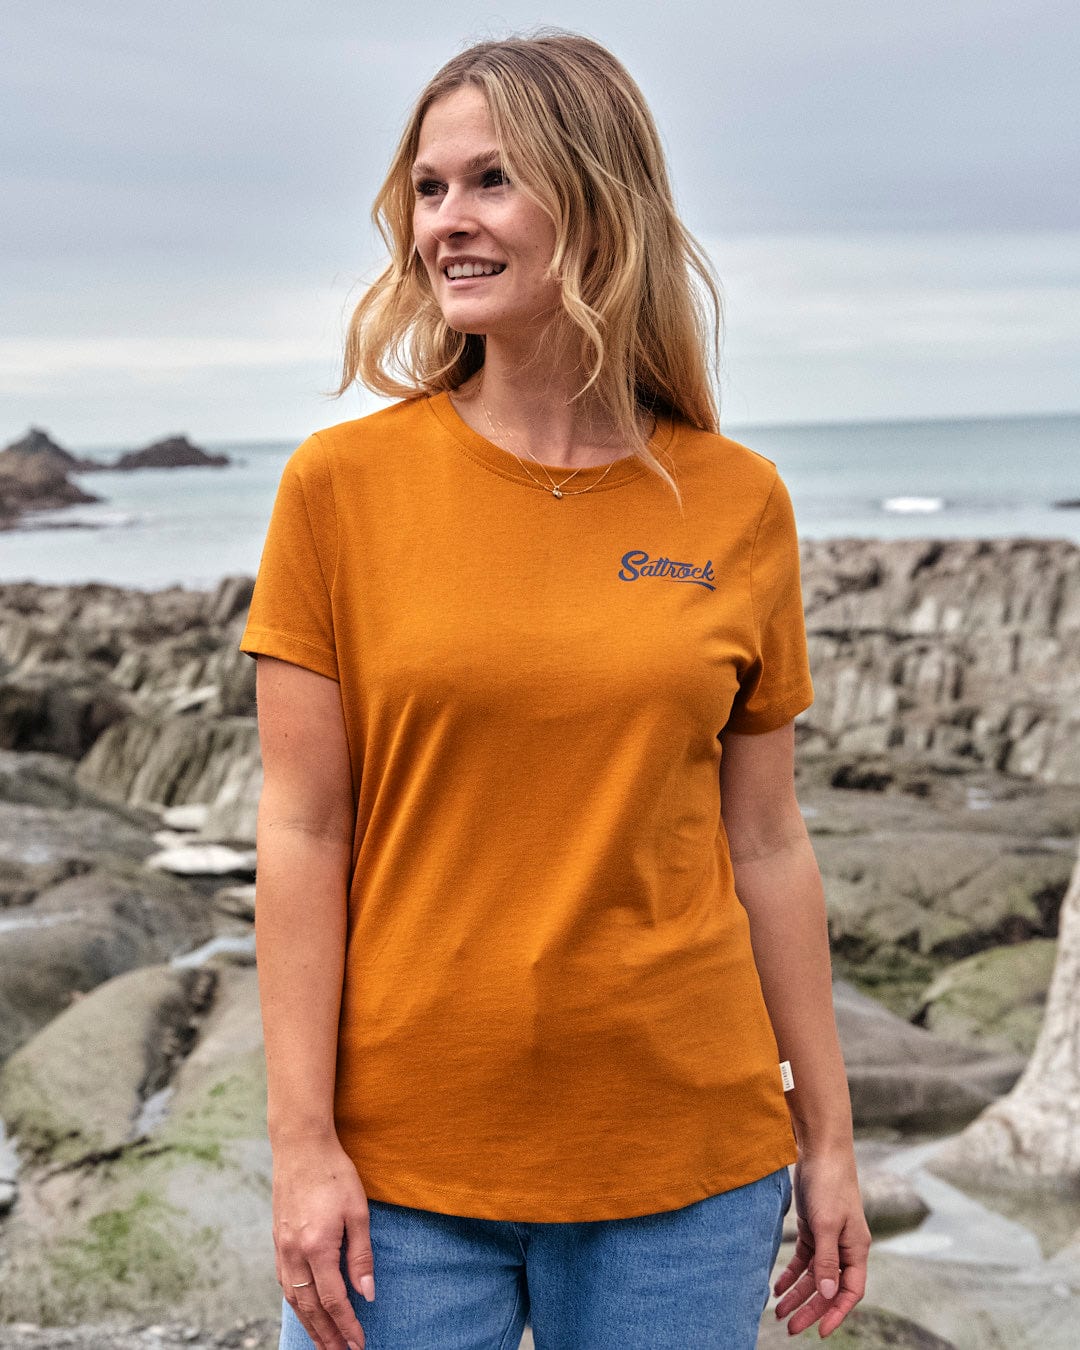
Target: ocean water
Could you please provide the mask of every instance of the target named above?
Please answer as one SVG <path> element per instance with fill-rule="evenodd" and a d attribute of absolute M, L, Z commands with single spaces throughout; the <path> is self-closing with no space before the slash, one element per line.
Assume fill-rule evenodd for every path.
<path fill-rule="evenodd" d="M 1080 509 L 1054 509 L 1054 501 L 1080 499 L 1080 415 L 770 427 L 730 426 L 725 433 L 776 461 L 791 493 L 803 537 L 1060 537 L 1080 543 Z M 150 589 L 173 585 L 208 588 L 230 573 L 255 573 L 278 478 L 294 443 L 207 444 L 206 449 L 226 452 L 237 461 L 227 468 L 99 472 L 78 478 L 85 489 L 104 498 L 102 502 L 41 515 L 28 527 L 0 534 L 0 581 L 100 582 Z M 105 458 L 130 447 L 94 447 L 93 455 Z"/>

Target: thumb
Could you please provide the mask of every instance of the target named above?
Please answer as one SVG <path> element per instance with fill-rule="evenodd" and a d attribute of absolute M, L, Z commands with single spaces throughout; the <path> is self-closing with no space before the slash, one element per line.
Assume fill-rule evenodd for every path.
<path fill-rule="evenodd" d="M 815 1233 L 815 1252 L 813 1263 L 815 1283 L 818 1291 L 824 1298 L 831 1300 L 837 1293 L 839 1287 L 840 1267 L 836 1233 Z"/>
<path fill-rule="evenodd" d="M 346 1264 L 350 1281 L 355 1289 L 359 1290 L 366 1301 L 373 1302 L 375 1295 L 373 1256 L 370 1239 L 369 1213 L 366 1208 L 346 1218 Z"/>

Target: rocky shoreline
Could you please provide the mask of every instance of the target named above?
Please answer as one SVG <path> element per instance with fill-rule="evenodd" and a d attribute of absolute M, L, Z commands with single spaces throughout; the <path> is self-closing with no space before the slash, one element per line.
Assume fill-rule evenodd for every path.
<path fill-rule="evenodd" d="M 33 523 L 37 513 L 76 504 L 96 502 L 102 500 L 69 480 L 69 475 L 106 470 L 131 471 L 146 468 L 223 467 L 232 462 L 228 456 L 209 454 L 193 444 L 183 435 L 170 436 L 137 450 L 122 454 L 111 462 L 76 456 L 60 446 L 41 428 L 31 427 L 26 435 L 0 450 L 0 531 L 18 528 L 25 523 Z M 53 528 L 70 528 L 59 520 Z"/>
<path fill-rule="evenodd" d="M 143 592 L 106 586 L 0 585 L 0 1115 L 15 1146 L 0 1144 L 0 1344 L 29 1347 L 276 1344 L 277 1290 L 269 1234 L 270 1169 L 252 932 L 255 810 L 261 783 L 251 660 L 237 650 L 253 581 L 231 576 L 211 592 Z M 802 570 L 817 701 L 799 721 L 799 794 L 825 878 L 839 1020 L 860 1138 L 860 1177 L 880 1252 L 856 1345 L 1017 1345 L 1008 1312 L 976 1287 L 963 1294 L 1004 1340 L 968 1340 L 904 1298 L 903 1269 L 923 1299 L 946 1262 L 888 1249 L 889 1238 L 934 1222 L 935 1192 L 891 1163 L 914 1143 L 954 1132 L 1013 1086 L 1028 1060 L 1040 1022 L 1080 826 L 1080 549 L 1063 541 L 831 541 L 804 545 Z M 1080 1316 L 1080 1262 L 1055 1268 L 1062 1319 Z M 1040 1346 L 1067 1346 L 1042 1327 Z M 876 1269 L 885 1302 L 872 1309 Z"/>

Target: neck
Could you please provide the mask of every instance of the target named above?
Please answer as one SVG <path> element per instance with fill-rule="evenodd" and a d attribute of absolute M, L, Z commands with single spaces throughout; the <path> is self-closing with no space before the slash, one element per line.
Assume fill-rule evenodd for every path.
<path fill-rule="evenodd" d="M 530 456 L 548 465 L 572 468 L 608 463 L 629 454 L 631 447 L 621 443 L 611 420 L 591 393 L 574 399 L 584 380 L 580 370 L 543 361 L 534 350 L 528 353 L 507 350 L 506 346 L 491 339 L 487 340 L 484 369 L 454 392 L 454 403 L 460 415 L 479 434 L 519 456 Z"/>

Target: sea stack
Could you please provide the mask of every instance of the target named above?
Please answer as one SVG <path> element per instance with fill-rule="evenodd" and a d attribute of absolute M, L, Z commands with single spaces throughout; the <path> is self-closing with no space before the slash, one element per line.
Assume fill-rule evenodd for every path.
<path fill-rule="evenodd" d="M 207 453 L 191 443 L 185 435 L 174 435 L 155 442 L 141 449 L 121 455 L 111 467 L 116 469 L 129 470 L 144 468 L 166 468 L 200 466 L 222 467 L 230 463 L 228 456 Z"/>
<path fill-rule="evenodd" d="M 13 528 L 25 512 L 53 509 L 73 504 L 93 502 L 100 499 L 82 490 L 67 478 L 68 473 L 84 469 L 86 464 L 55 443 L 43 429 L 32 426 L 25 436 L 0 450 L 0 529 Z"/>

